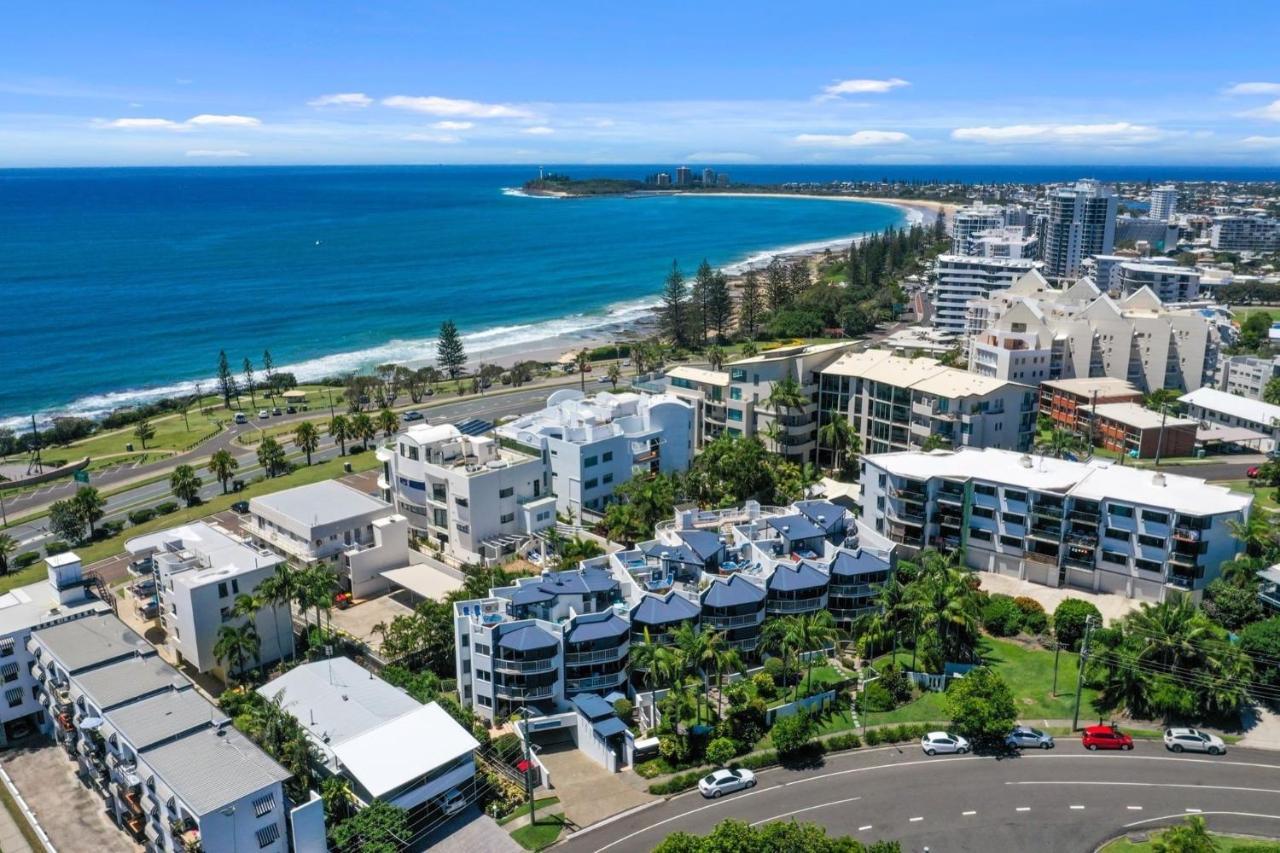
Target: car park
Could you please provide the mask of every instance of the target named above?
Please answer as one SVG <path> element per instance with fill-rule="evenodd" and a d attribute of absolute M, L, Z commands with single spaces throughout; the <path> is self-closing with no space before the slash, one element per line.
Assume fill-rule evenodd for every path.
<path fill-rule="evenodd" d="M 248 423 L 248 419 L 247 415 L 243 412 L 236 412 L 233 419 L 234 423 L 242 425 Z"/>
<path fill-rule="evenodd" d="M 756 783 L 755 775 L 752 771 L 744 769 L 718 769 L 699 780 L 698 787 L 703 796 L 709 798 L 717 798 L 726 793 L 754 787 Z"/>
<path fill-rule="evenodd" d="M 1030 748 L 1051 749 L 1055 746 L 1054 738 L 1050 735 L 1037 729 L 1025 726 L 1018 726 L 1004 739 L 1007 747 L 1018 749 Z"/>
<path fill-rule="evenodd" d="M 269 419 L 270 415 L 269 411 L 265 409 L 259 411 L 257 415 L 258 419 L 265 420 Z"/>
<path fill-rule="evenodd" d="M 1205 752 L 1212 755 L 1226 754 L 1226 744 L 1220 737 L 1192 728 L 1166 728 L 1163 739 L 1167 749 L 1177 753 L 1188 751 Z"/>
<path fill-rule="evenodd" d="M 969 752 L 970 748 L 969 742 L 961 736 L 941 731 L 936 731 L 926 734 L 921 740 L 921 748 L 928 755 L 955 753 L 963 754 Z"/>
<path fill-rule="evenodd" d="M 249 513 L 249 502 L 242 500 L 232 503 L 230 508 L 235 512 L 242 515 Z"/>
<path fill-rule="evenodd" d="M 1082 738 L 1083 745 L 1090 750 L 1107 749 L 1130 750 L 1134 747 L 1132 737 L 1122 732 L 1116 727 L 1104 725 L 1096 725 L 1085 728 Z"/>

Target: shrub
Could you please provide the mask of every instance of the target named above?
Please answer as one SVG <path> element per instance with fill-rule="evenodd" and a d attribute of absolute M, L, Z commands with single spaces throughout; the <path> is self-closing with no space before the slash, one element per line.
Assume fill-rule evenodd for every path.
<path fill-rule="evenodd" d="M 621 719 L 630 724 L 634 710 L 634 706 L 632 702 L 625 697 L 616 701 L 613 706 L 615 714 Z"/>
<path fill-rule="evenodd" d="M 652 759 L 635 765 L 634 771 L 643 778 L 653 778 L 665 772 L 666 768 L 665 762 L 660 759 Z"/>
<path fill-rule="evenodd" d="M 455 678 L 445 678 L 440 680 L 440 691 L 444 693 L 456 693 L 457 689 L 457 683 Z"/>
<path fill-rule="evenodd" d="M 777 764 L 779 760 L 779 752 L 772 750 L 762 752 L 744 756 L 739 762 L 735 762 L 737 766 L 752 770 Z"/>
<path fill-rule="evenodd" d="M 873 681 L 866 685 L 860 693 L 860 709 L 863 713 L 874 712 L 883 712 L 893 710 L 895 704 L 892 694 L 878 681 Z"/>
<path fill-rule="evenodd" d="M 870 729 L 865 734 L 865 740 L 868 746 L 873 746 L 879 745 L 882 741 L 882 736 L 879 729 Z"/>
<path fill-rule="evenodd" d="M 1048 618 L 1043 606 L 1033 598 L 1022 596 L 1013 598 L 1014 603 L 1022 611 L 1023 617 L 1022 627 L 1025 632 L 1032 634 L 1042 634 L 1047 630 Z"/>
<path fill-rule="evenodd" d="M 1059 643 L 1077 651 L 1083 636 L 1086 618 L 1092 617 L 1096 626 L 1102 625 L 1101 615 L 1097 608 L 1089 602 L 1080 599 L 1066 598 L 1056 608 L 1053 614 L 1053 626 L 1055 637 Z"/>
<path fill-rule="evenodd" d="M 659 740 L 659 752 L 662 757 L 673 764 L 681 764 L 686 760 L 689 752 L 687 742 L 677 735 L 662 735 Z"/>
<path fill-rule="evenodd" d="M 706 749 L 705 755 L 708 762 L 715 765 L 725 765 L 738 753 L 738 745 L 736 741 L 725 737 L 718 737 L 710 742 Z"/>
<path fill-rule="evenodd" d="M 762 672 L 752 676 L 752 681 L 755 687 L 757 695 L 764 699 L 770 699 L 775 697 L 777 693 L 777 686 L 775 680 L 767 673 Z"/>
<path fill-rule="evenodd" d="M 1004 595 L 997 594 L 991 596 L 987 604 L 983 608 L 981 614 L 983 627 L 991 634 L 1002 637 L 1017 634 L 1022 626 L 1023 612 L 1014 602 L 1012 598 Z"/>
<path fill-rule="evenodd" d="M 140 525 L 152 520 L 156 517 L 156 513 L 154 509 L 148 508 L 144 508 L 132 511 L 128 514 L 128 518 L 131 524 L 136 525 Z"/>
<path fill-rule="evenodd" d="M 695 771 L 675 776 L 665 782 L 649 785 L 649 793 L 660 796 L 678 793 L 694 788 L 704 773 Z"/>
<path fill-rule="evenodd" d="M 16 556 L 11 562 L 15 570 L 25 568 L 37 562 L 40 558 L 40 553 L 35 550 L 30 552 L 25 552 Z"/>
<path fill-rule="evenodd" d="M 832 737 L 825 741 L 823 745 L 827 751 L 839 751 L 853 749 L 857 748 L 861 746 L 861 741 L 858 735 L 854 733 L 847 733 Z"/>
<path fill-rule="evenodd" d="M 776 684 L 780 684 L 784 674 L 784 664 L 781 658 L 775 657 L 770 657 L 764 663 L 763 667 L 764 671 Z"/>
<path fill-rule="evenodd" d="M 111 520 L 102 522 L 101 521 L 100 528 L 109 537 L 118 535 L 124 529 L 125 523 L 123 520 Z"/>
<path fill-rule="evenodd" d="M 895 704 L 903 704 L 912 697 L 912 682 L 904 670 L 897 666 L 890 665 L 884 669 L 878 682 L 882 686 L 888 691 Z"/>
<path fill-rule="evenodd" d="M 71 547 L 66 541 L 60 540 L 53 540 L 45 544 L 45 552 L 47 556 L 54 556 L 69 551 Z"/>
<path fill-rule="evenodd" d="M 779 719 L 774 725 L 770 732 L 773 743 L 780 755 L 792 755 L 805 749 L 813 743 L 813 725 L 807 713 L 800 712 Z"/>
<path fill-rule="evenodd" d="M 155 507 L 155 513 L 161 516 L 170 514 L 176 511 L 179 508 L 177 502 L 169 501 L 160 504 Z"/>

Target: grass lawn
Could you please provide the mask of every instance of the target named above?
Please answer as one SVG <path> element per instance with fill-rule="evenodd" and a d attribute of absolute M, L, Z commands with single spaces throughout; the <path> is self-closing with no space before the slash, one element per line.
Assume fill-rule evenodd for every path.
<path fill-rule="evenodd" d="M 541 850 L 555 843 L 564 827 L 564 816 L 560 814 L 538 816 L 538 823 L 518 828 L 511 833 L 511 837 L 526 850 L 536 851 Z"/>
<path fill-rule="evenodd" d="M 1238 324 L 1243 325 L 1250 315 L 1257 313 L 1264 312 L 1269 313 L 1274 320 L 1280 320 L 1280 306 L 1243 306 L 1231 308 L 1232 315 Z"/>
<path fill-rule="evenodd" d="M 69 462 L 88 456 L 97 459 L 108 457 L 116 461 L 133 461 L 134 456 L 161 451 L 177 452 L 216 433 L 231 417 L 229 413 L 215 409 L 210 418 L 196 410 L 189 412 L 186 425 L 181 415 L 175 414 L 151 419 L 150 424 L 155 430 L 155 436 L 148 440 L 145 452 L 140 441 L 134 434 L 134 426 L 97 434 L 72 444 L 48 448 L 42 451 L 42 456 L 51 459 L 62 459 Z M 126 450 L 126 444 L 133 444 L 133 453 Z"/>
<path fill-rule="evenodd" d="M 526 803 L 507 815 L 497 821 L 499 825 L 504 825 L 512 821 L 529 813 L 529 805 Z M 540 798 L 535 801 L 536 808 L 540 810 L 559 803 L 558 797 L 547 797 L 545 798 Z"/>
<path fill-rule="evenodd" d="M 1235 851 L 1274 851 L 1280 845 L 1280 841 L 1251 838 L 1209 833 L 1210 837 L 1218 843 L 1218 849 L 1226 853 L 1235 853 Z M 1155 850 L 1154 841 L 1132 842 L 1125 838 L 1118 838 L 1101 848 L 1100 853 L 1151 853 Z"/>
<path fill-rule="evenodd" d="M 1263 508 L 1273 511 L 1280 511 L 1280 505 L 1275 501 L 1274 496 L 1277 490 L 1270 487 L 1262 487 L 1254 489 L 1250 480 L 1245 480 L 1222 481 L 1215 484 L 1224 485 L 1235 491 L 1254 495 L 1254 506 Z"/>
<path fill-rule="evenodd" d="M 181 525 L 229 508 L 232 503 L 252 497 L 343 476 L 343 463 L 351 463 L 354 473 L 378 468 L 377 456 L 370 452 L 347 457 L 340 457 L 310 466 L 303 465 L 290 474 L 248 484 L 242 492 L 219 495 L 200 505 L 182 509 L 137 526 L 127 526 L 119 536 L 73 548 L 85 566 L 123 552 L 125 540 L 147 533 Z M 37 581 L 46 576 L 48 570 L 42 560 L 26 569 L 0 577 L 0 593 Z"/>

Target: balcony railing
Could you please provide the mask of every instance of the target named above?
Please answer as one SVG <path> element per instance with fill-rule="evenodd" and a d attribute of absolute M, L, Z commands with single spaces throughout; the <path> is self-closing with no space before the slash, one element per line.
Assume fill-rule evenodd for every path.
<path fill-rule="evenodd" d="M 518 687 L 513 685 L 495 684 L 494 688 L 495 694 L 501 697 L 514 700 L 538 700 L 552 697 L 555 689 L 552 685 L 525 687 Z"/>
<path fill-rule="evenodd" d="M 1172 538 L 1178 541 L 1195 543 L 1200 541 L 1201 535 L 1201 531 L 1197 529 L 1182 526 L 1178 526 L 1173 529 Z"/>
<path fill-rule="evenodd" d="M 616 673 L 577 679 L 566 679 L 566 690 L 571 692 L 580 691 L 589 691 L 604 688 L 615 687 L 625 682 L 627 675 L 627 671 L 623 670 Z"/>
<path fill-rule="evenodd" d="M 763 619 L 763 611 L 758 611 L 754 613 L 730 616 L 703 616 L 701 621 L 704 627 L 720 629 L 728 629 L 759 624 Z"/>
<path fill-rule="evenodd" d="M 615 661 L 627 654 L 629 650 L 629 642 L 625 642 L 619 646 L 611 649 L 588 652 L 572 653 L 565 653 L 564 662 L 566 666 L 581 665 L 602 662 L 610 662 Z"/>
<path fill-rule="evenodd" d="M 535 673 L 551 671 L 555 666 L 555 658 L 550 658 L 532 661 L 511 661 L 498 658 L 493 661 L 495 671 L 523 673 Z"/>
<path fill-rule="evenodd" d="M 728 641 L 728 647 L 736 650 L 751 651 L 757 648 L 760 642 L 760 637 L 748 638 Z"/>
<path fill-rule="evenodd" d="M 1043 564 L 1054 565 L 1058 565 L 1058 556 L 1054 554 L 1048 554 L 1035 551 L 1028 548 L 1024 552 L 1024 558 L 1028 561 Z"/>
<path fill-rule="evenodd" d="M 766 610 L 770 613 L 788 613 L 811 612 L 825 607 L 826 595 L 811 598 L 788 600 L 769 600 L 766 604 Z"/>

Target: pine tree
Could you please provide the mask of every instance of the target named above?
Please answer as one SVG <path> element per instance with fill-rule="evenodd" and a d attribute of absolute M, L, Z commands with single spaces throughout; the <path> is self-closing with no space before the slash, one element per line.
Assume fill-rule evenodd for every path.
<path fill-rule="evenodd" d="M 675 346 L 683 346 L 687 339 L 687 301 L 688 297 L 686 282 L 678 266 L 678 262 L 673 261 L 671 271 L 666 278 L 660 311 L 661 330 Z"/>
<path fill-rule="evenodd" d="M 705 344 L 711 323 L 710 316 L 711 291 L 714 286 L 714 272 L 705 257 L 698 267 L 692 286 L 691 301 L 694 328 L 700 330 L 701 336 L 698 343 Z"/>
<path fill-rule="evenodd" d="M 243 361 L 243 368 L 246 387 L 251 397 L 251 403 L 252 407 L 256 408 L 255 386 L 253 366 L 250 359 L 246 357 Z"/>
<path fill-rule="evenodd" d="M 219 356 L 218 372 L 217 376 L 219 385 L 224 401 L 224 407 L 229 408 L 232 395 L 239 399 L 237 383 L 231 371 L 225 350 L 221 350 Z"/>
<path fill-rule="evenodd" d="M 758 277 L 754 271 L 748 271 L 744 277 L 741 288 L 741 294 L 738 309 L 738 327 L 741 334 L 748 339 L 753 339 L 756 335 L 761 307 Z"/>
<path fill-rule="evenodd" d="M 718 270 L 713 276 L 710 288 L 710 295 L 708 299 L 708 322 L 715 332 L 717 340 L 723 340 L 725 329 L 731 319 L 733 306 L 726 275 Z"/>
<path fill-rule="evenodd" d="M 274 364 L 269 350 L 264 349 L 262 361 L 266 384 L 274 390 L 279 390 L 275 388 L 275 379 Z"/>
<path fill-rule="evenodd" d="M 466 358 L 464 346 L 455 324 L 452 320 L 446 320 L 441 326 L 437 346 L 437 360 L 440 368 L 446 372 L 451 379 L 457 379 L 466 363 Z"/>
<path fill-rule="evenodd" d="M 786 269 L 778 259 L 774 258 L 767 267 L 766 274 L 766 297 L 769 309 L 774 312 L 787 305 L 790 300 Z"/>
<path fill-rule="evenodd" d="M 802 260 L 790 266 L 788 272 L 788 286 L 789 294 L 793 297 L 802 293 L 810 287 L 812 283 L 811 273 L 808 263 Z"/>

